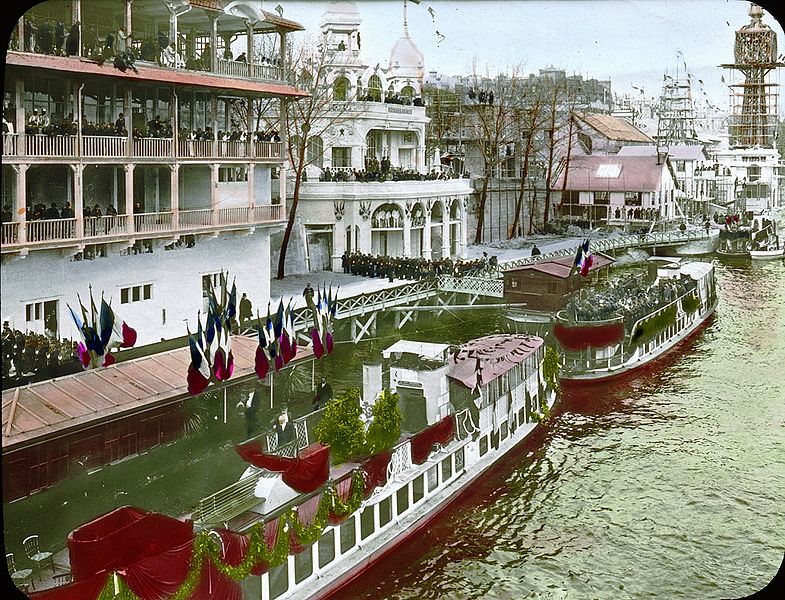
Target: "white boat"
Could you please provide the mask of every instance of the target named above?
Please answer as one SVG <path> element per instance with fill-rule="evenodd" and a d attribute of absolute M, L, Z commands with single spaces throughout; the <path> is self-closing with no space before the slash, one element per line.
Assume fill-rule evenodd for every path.
<path fill-rule="evenodd" d="M 774 260 L 778 259 L 785 258 L 785 247 L 777 249 L 777 248 L 772 249 L 758 250 L 751 250 L 750 253 L 751 258 L 757 260 Z"/>
<path fill-rule="evenodd" d="M 389 390 L 398 394 L 402 435 L 385 457 L 383 453 L 362 461 L 332 465 L 327 483 L 313 493 L 299 493 L 287 485 L 280 474 L 251 465 L 236 484 L 202 501 L 192 517 L 198 527 L 208 528 L 226 526 L 245 534 L 261 523 L 268 532 L 282 516 L 296 513 L 303 522 L 314 515 L 316 505 L 336 492 L 350 498 L 358 472 L 361 481 L 378 483 L 353 513 L 327 522 L 314 541 L 288 552 L 286 559 L 255 578 L 256 597 L 266 599 L 319 598 L 336 592 L 386 554 L 410 538 L 464 492 L 484 472 L 507 455 L 538 427 L 555 403 L 558 394 L 545 383 L 543 365 L 546 349 L 542 338 L 520 334 L 486 336 L 455 349 L 445 344 L 399 341 L 382 352 L 388 366 Z M 276 434 L 270 433 L 256 441 L 267 446 L 267 452 L 292 456 L 314 446 L 313 418 L 308 417 L 294 421 L 293 441 L 278 449 Z M 364 366 L 362 398 L 375 399 L 382 390 L 382 364 Z M 378 469 L 366 465 L 380 457 L 388 462 L 380 481 Z M 232 515 L 226 506 L 244 506 L 244 513 Z"/>
<path fill-rule="evenodd" d="M 678 259 L 661 259 L 663 264 L 651 270 L 648 283 L 640 277 L 628 276 L 617 280 L 606 288 L 578 298 L 565 310 L 557 314 L 553 332 L 563 351 L 563 369 L 560 377 L 561 381 L 580 382 L 601 381 L 627 374 L 649 364 L 698 331 L 715 311 L 717 303 L 713 265 L 705 262 L 682 262 Z"/>

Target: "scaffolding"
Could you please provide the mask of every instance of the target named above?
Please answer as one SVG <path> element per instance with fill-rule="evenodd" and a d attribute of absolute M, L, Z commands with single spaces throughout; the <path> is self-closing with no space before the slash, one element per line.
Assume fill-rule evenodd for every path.
<path fill-rule="evenodd" d="M 751 22 L 737 30 L 734 48 L 734 63 L 719 65 L 730 70 L 732 82 L 728 85 L 730 92 L 730 108 L 731 112 L 729 123 L 730 144 L 732 148 L 758 147 L 775 148 L 779 83 L 777 69 L 785 65 L 778 60 L 776 33 L 767 25 L 762 23 L 763 10 L 760 6 L 752 4 L 749 12 Z"/>

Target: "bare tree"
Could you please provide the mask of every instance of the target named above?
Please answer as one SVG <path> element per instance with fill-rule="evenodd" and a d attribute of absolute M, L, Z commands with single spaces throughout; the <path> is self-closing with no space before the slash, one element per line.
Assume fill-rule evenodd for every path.
<path fill-rule="evenodd" d="M 316 143 L 328 129 L 351 118 L 352 97 L 345 101 L 334 101 L 334 92 L 329 82 L 331 67 L 326 47 L 309 40 L 293 50 L 288 58 L 289 65 L 288 71 L 291 82 L 310 94 L 305 98 L 295 101 L 287 102 L 284 108 L 284 119 L 286 131 L 286 148 L 287 156 L 293 172 L 294 186 L 292 195 L 289 199 L 288 218 L 280 249 L 276 278 L 281 279 L 285 277 L 285 268 L 286 256 L 296 218 L 302 184 L 307 165 L 315 163 L 322 157 L 325 150 L 325 145 Z"/>
<path fill-rule="evenodd" d="M 515 143 L 517 93 L 519 88 L 517 75 L 514 71 L 511 75 L 499 75 L 494 81 L 487 85 L 479 81 L 475 75 L 475 86 L 470 92 L 469 99 L 477 101 L 468 105 L 469 114 L 468 120 L 473 132 L 473 136 L 478 142 L 484 170 L 483 182 L 477 209 L 477 228 L 475 236 L 475 244 L 482 243 L 485 207 L 488 195 L 488 186 L 495 169 L 507 158 L 503 150 L 508 146 Z"/>

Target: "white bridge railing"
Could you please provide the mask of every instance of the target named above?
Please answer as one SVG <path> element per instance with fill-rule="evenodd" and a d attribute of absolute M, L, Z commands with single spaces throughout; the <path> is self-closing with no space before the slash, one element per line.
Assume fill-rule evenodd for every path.
<path fill-rule="evenodd" d="M 690 230 L 686 231 L 662 232 L 635 235 L 621 236 L 591 241 L 590 250 L 597 252 L 604 252 L 612 250 L 668 245 L 687 242 L 695 240 L 707 239 L 710 235 L 703 230 Z M 532 257 L 524 257 L 512 260 L 499 262 L 499 269 L 503 271 L 521 267 L 542 260 L 566 256 L 573 256 L 576 252 L 577 244 L 575 247 L 565 248 L 557 251 L 545 253 Z"/>
<path fill-rule="evenodd" d="M 504 296 L 504 285 L 503 280 L 486 277 L 464 277 L 444 276 L 437 277 L 439 291 L 456 292 L 501 298 Z"/>

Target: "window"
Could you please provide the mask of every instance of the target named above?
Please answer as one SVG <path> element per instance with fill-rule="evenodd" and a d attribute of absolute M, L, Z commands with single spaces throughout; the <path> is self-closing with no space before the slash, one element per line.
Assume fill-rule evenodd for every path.
<path fill-rule="evenodd" d="M 351 167 L 351 148 L 347 147 L 334 147 L 332 150 L 332 168 L 344 168 Z"/>
<path fill-rule="evenodd" d="M 341 553 L 345 553 L 353 547 L 356 543 L 355 520 L 355 516 L 351 516 L 340 526 L 341 546 Z"/>
<path fill-rule="evenodd" d="M 605 192 L 594 192 L 594 204 L 603 205 L 609 205 L 609 192 Z"/>
<path fill-rule="evenodd" d="M 345 77 L 340 77 L 335 80 L 333 87 L 333 94 L 334 100 L 339 101 L 347 101 L 349 92 L 349 80 Z"/>
<path fill-rule="evenodd" d="M 120 300 L 121 304 L 126 304 L 150 300 L 152 296 L 152 284 L 143 284 L 141 285 L 132 286 L 120 289 Z"/>
<path fill-rule="evenodd" d="M 320 168 L 322 168 L 324 150 L 322 137 L 316 136 L 308 138 L 306 152 L 306 164 L 310 164 Z"/>
<path fill-rule="evenodd" d="M 380 102 L 382 94 L 381 95 L 382 87 L 380 78 L 376 75 L 372 75 L 368 81 L 368 97 L 370 100 Z"/>

